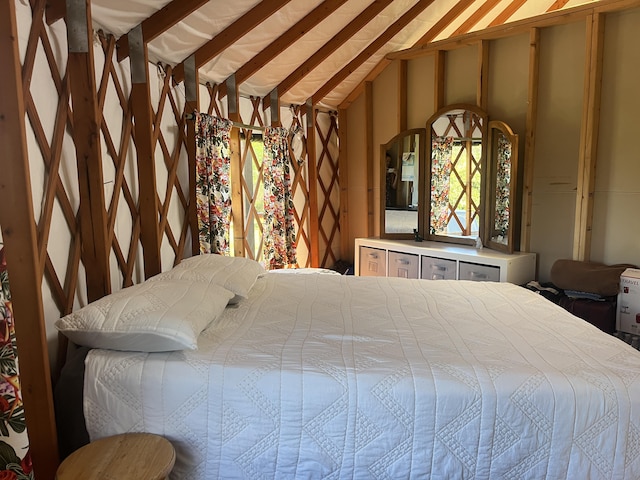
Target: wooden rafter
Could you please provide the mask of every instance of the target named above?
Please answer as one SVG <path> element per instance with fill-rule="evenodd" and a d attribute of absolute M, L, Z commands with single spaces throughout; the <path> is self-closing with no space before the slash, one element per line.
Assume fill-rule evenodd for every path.
<path fill-rule="evenodd" d="M 330 15 L 346 2 L 346 0 L 325 0 L 298 22 L 251 59 L 240 67 L 235 73 L 235 80 L 238 85 L 242 83 L 251 76 L 266 65 L 278 55 L 293 44 Z M 220 85 L 219 98 L 223 98 L 226 94 L 226 84 Z"/>
<path fill-rule="evenodd" d="M 196 68 L 200 68 L 235 42 L 276 12 L 282 7 L 287 4 L 290 0 L 264 0 L 240 17 L 209 41 L 203 45 L 194 52 L 195 62 Z M 179 63 L 174 69 L 174 82 L 179 83 L 184 80 L 184 63 Z"/>
<path fill-rule="evenodd" d="M 346 26 L 305 61 L 294 71 L 278 84 L 277 89 L 280 96 L 284 95 L 288 91 L 331 54 L 341 46 L 361 29 L 387 6 L 393 1 L 391 0 L 380 0 L 374 2 L 367 7 Z"/>
<path fill-rule="evenodd" d="M 185 18 L 200 7 L 208 2 L 208 0 L 174 0 L 162 8 L 146 19 L 141 23 L 143 40 L 146 44 Z M 129 56 L 129 46 L 128 35 L 122 35 L 117 43 L 118 51 L 118 62 Z"/>
<path fill-rule="evenodd" d="M 502 0 L 486 0 L 466 21 L 461 24 L 458 28 L 451 36 L 455 36 L 467 33 L 483 18 Z"/>
<path fill-rule="evenodd" d="M 568 0 L 557 0 L 545 11 L 549 12 L 561 9 L 562 8 L 568 3 Z"/>
<path fill-rule="evenodd" d="M 430 42 L 464 12 L 475 0 L 461 0 L 456 4 L 450 10 L 437 21 L 432 28 L 417 41 L 414 46 L 419 46 Z"/>
<path fill-rule="evenodd" d="M 407 11 L 374 40 L 367 47 L 313 94 L 312 98 L 313 104 L 317 104 L 330 92 L 388 42 L 392 38 L 404 28 L 421 12 L 434 2 L 434 0 L 419 0 L 416 4 Z"/>
<path fill-rule="evenodd" d="M 526 0 L 513 0 L 489 25 L 489 27 L 497 26 L 506 23 L 509 18 L 521 7 L 526 3 Z"/>

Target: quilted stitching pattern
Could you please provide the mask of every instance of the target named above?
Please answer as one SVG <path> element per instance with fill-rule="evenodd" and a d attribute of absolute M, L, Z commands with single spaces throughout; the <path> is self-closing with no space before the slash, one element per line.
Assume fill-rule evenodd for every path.
<path fill-rule="evenodd" d="M 94 351 L 88 356 L 85 407 L 88 428 L 92 439 L 133 429 L 162 433 L 175 443 L 178 454 L 173 479 L 262 478 L 394 479 L 413 478 L 508 479 L 640 478 L 640 353 L 618 340 L 605 335 L 534 293 L 513 285 L 491 283 L 406 281 L 401 279 L 348 277 L 329 275 L 267 275 L 257 281 L 248 299 L 227 311 L 199 337 L 198 350 L 133 357 L 127 352 Z"/>

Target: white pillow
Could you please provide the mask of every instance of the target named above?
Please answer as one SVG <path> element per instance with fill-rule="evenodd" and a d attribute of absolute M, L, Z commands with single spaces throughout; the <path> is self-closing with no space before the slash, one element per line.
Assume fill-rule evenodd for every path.
<path fill-rule="evenodd" d="M 76 344 L 90 347 L 117 350 L 151 352 L 189 349 L 196 350 L 198 336 L 225 308 L 233 293 L 219 286 L 193 282 L 161 280 L 135 285 L 104 297 L 58 320 L 55 327 Z"/>
<path fill-rule="evenodd" d="M 201 254 L 186 259 L 169 271 L 157 275 L 148 280 L 153 281 L 167 279 L 176 280 L 184 280 L 219 285 L 233 292 L 235 296 L 229 303 L 236 303 L 242 299 L 247 298 L 251 289 L 259 275 L 265 272 L 264 268 L 256 261 L 243 257 L 232 257 L 215 254 Z"/>

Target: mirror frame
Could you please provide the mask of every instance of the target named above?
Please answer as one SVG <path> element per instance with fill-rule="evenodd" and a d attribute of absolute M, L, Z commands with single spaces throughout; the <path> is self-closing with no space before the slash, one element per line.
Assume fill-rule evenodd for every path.
<path fill-rule="evenodd" d="M 426 130 L 428 134 L 425 170 L 426 171 L 422 203 L 424 204 L 424 217 L 423 224 L 425 228 L 423 238 L 433 241 L 470 245 L 476 245 L 477 238 L 463 237 L 459 237 L 447 235 L 430 234 L 431 204 L 431 165 L 433 152 L 432 129 L 432 125 L 439 119 L 450 111 L 459 110 L 465 110 L 470 111 L 482 118 L 482 144 L 480 166 L 481 173 L 480 196 L 480 204 L 478 214 L 478 220 L 479 238 L 484 239 L 485 221 L 484 217 L 486 209 L 486 179 L 487 137 L 488 114 L 477 105 L 460 103 L 456 104 L 446 105 L 433 114 L 427 121 L 426 126 Z"/>
<path fill-rule="evenodd" d="M 422 192 L 420 190 L 425 184 L 425 156 L 426 130 L 423 128 L 415 128 L 402 131 L 392 138 L 385 144 L 380 145 L 379 167 L 380 175 L 380 238 L 407 239 L 415 239 L 415 232 L 399 233 L 390 233 L 386 232 L 386 220 L 385 216 L 386 206 L 386 153 L 392 145 L 401 139 L 408 136 L 418 135 L 419 140 L 417 162 L 418 160 L 418 201 L 417 224 L 415 227 L 422 238 L 424 229 L 424 204 Z"/>
<path fill-rule="evenodd" d="M 515 248 L 516 234 L 519 230 L 519 221 L 520 221 L 518 200 L 519 172 L 518 152 L 519 148 L 519 137 L 513 131 L 509 125 L 502 121 L 489 121 L 488 126 L 488 159 L 486 172 L 488 196 L 485 205 L 485 236 L 482 241 L 488 248 L 513 254 Z M 509 225 L 506 237 L 506 243 L 494 241 L 496 208 L 497 198 L 496 194 L 497 186 L 498 160 L 495 142 L 499 134 L 505 136 L 511 144 L 510 172 L 509 207 Z"/>

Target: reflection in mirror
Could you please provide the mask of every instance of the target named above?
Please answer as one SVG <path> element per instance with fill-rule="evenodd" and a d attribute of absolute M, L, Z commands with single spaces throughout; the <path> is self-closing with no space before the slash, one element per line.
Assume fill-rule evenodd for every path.
<path fill-rule="evenodd" d="M 512 132 L 511 128 L 503 122 L 493 120 L 489 125 L 489 157 L 488 167 L 490 174 L 490 208 L 486 216 L 489 222 L 486 243 L 492 248 L 512 253 L 514 249 L 514 235 L 517 225 L 517 220 L 515 216 L 517 209 L 515 202 L 517 191 L 517 166 L 518 136 Z"/>
<path fill-rule="evenodd" d="M 473 105 L 453 105 L 438 112 L 427 122 L 427 128 L 431 135 L 429 152 L 430 166 L 428 174 L 430 187 L 426 192 L 428 204 L 428 235 L 430 239 L 451 241 L 457 243 L 474 243 L 481 234 L 480 227 L 484 227 L 481 221 L 481 212 L 483 157 L 483 137 L 486 120 L 486 113 Z"/>
<path fill-rule="evenodd" d="M 421 232 L 420 185 L 425 183 L 423 177 L 424 153 L 426 133 L 424 129 L 413 129 L 402 132 L 380 148 L 381 184 L 381 238 L 413 238 L 415 231 Z"/>

